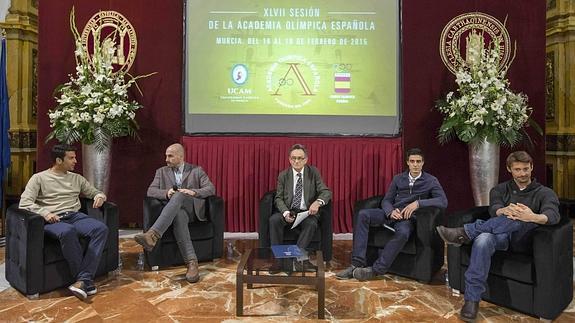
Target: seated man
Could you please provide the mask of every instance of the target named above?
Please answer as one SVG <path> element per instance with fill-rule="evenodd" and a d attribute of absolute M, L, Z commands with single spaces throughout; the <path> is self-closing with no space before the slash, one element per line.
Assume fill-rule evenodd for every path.
<path fill-rule="evenodd" d="M 306 149 L 303 145 L 295 144 L 289 149 L 289 159 L 291 167 L 281 172 L 278 176 L 276 194 L 274 203 L 280 213 L 275 213 L 270 216 L 270 239 L 271 245 L 280 245 L 283 241 L 284 227 L 293 223 L 295 219 L 295 214 L 305 210 L 309 210 L 309 216 L 299 224 L 301 231 L 298 237 L 297 246 L 304 252 L 309 245 L 317 229 L 319 220 L 317 215 L 321 206 L 326 205 L 330 201 L 332 193 L 324 183 L 318 170 L 312 166 L 306 165 L 308 158 Z M 316 267 L 307 260 L 303 262 L 303 270 L 314 270 Z"/>
<path fill-rule="evenodd" d="M 134 240 L 150 252 L 171 224 L 173 224 L 173 232 L 183 258 L 187 265 L 186 280 L 192 284 L 200 280 L 197 257 L 192 243 L 188 226 L 190 221 L 206 221 L 205 206 L 205 198 L 215 194 L 215 188 L 207 175 L 201 167 L 184 162 L 184 147 L 177 143 L 169 146 L 165 151 L 167 165 L 156 170 L 155 176 L 147 191 L 148 196 L 163 200 L 167 203 L 156 221 L 146 233 L 136 235 Z"/>
<path fill-rule="evenodd" d="M 533 169 L 533 159 L 529 154 L 523 151 L 517 151 L 510 154 L 506 161 L 507 169 L 511 174 L 513 179 L 499 184 L 491 189 L 490 194 L 489 213 L 493 217 L 486 221 L 481 220 L 456 228 L 437 227 L 438 233 L 447 244 L 458 246 L 473 242 L 469 266 L 465 274 L 465 291 L 464 295 L 465 303 L 460 312 L 461 320 L 472 321 L 476 318 L 479 306 L 479 302 L 484 291 L 491 264 L 491 258 L 496 250 L 506 250 L 510 247 L 515 250 L 524 249 L 533 229 L 543 224 L 550 225 L 558 223 L 560 219 L 558 207 L 559 203 L 557 195 L 550 189 L 531 179 L 531 173 Z"/>
<path fill-rule="evenodd" d="M 406 160 L 409 170 L 395 176 L 382 202 L 381 208 L 373 209 L 364 209 L 359 212 L 357 223 L 355 223 L 351 266 L 335 275 L 339 279 L 349 279 L 353 277 L 360 281 L 364 281 L 386 273 L 408 240 L 414 229 L 415 211 L 421 207 L 433 206 L 443 208 L 447 208 L 447 199 L 442 187 L 436 177 L 422 171 L 424 160 L 423 152 L 417 148 L 407 150 Z M 372 266 L 366 266 L 366 257 L 369 229 L 371 225 L 387 225 L 395 230 L 393 237 L 379 252 L 379 256 Z"/>
<path fill-rule="evenodd" d="M 94 199 L 93 208 L 99 208 L 106 200 L 106 196 L 89 183 L 83 176 L 72 172 L 77 162 L 75 148 L 67 145 L 55 145 L 52 149 L 53 166 L 47 170 L 34 174 L 28 182 L 20 200 L 19 207 L 38 214 L 42 216 L 46 222 L 44 230 L 48 236 L 59 240 L 62 248 L 62 253 L 68 264 L 72 275 L 76 277 L 76 282 L 67 288 L 80 300 L 86 300 L 87 296 L 96 294 L 97 290 L 93 281 L 107 239 L 108 229 L 105 224 L 80 212 L 80 206 L 79 194 Z M 85 253 L 82 247 L 78 237 L 87 237 L 89 242 Z"/>

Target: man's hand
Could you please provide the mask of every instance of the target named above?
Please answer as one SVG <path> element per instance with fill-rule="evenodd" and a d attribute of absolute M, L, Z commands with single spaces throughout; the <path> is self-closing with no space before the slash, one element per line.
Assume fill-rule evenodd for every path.
<path fill-rule="evenodd" d="M 406 206 L 401 212 L 403 219 L 408 219 L 412 216 L 413 212 L 419 208 L 419 206 L 418 201 L 414 201 Z"/>
<path fill-rule="evenodd" d="M 501 216 L 508 216 L 513 214 L 513 208 L 511 206 L 507 206 L 502 208 L 501 208 L 496 211 L 496 215 Z"/>
<path fill-rule="evenodd" d="M 290 211 L 284 211 L 283 214 L 284 219 L 289 223 L 290 223 L 294 222 L 295 218 L 295 217 L 292 216 Z"/>
<path fill-rule="evenodd" d="M 394 209 L 390 215 L 391 218 L 395 220 L 400 220 L 402 219 L 402 215 L 400 210 L 396 208 L 397 209 Z"/>
<path fill-rule="evenodd" d="M 308 210 L 309 211 L 309 215 L 314 215 L 318 213 L 319 212 L 320 204 L 316 199 L 310 206 Z"/>
<path fill-rule="evenodd" d="M 171 197 L 178 191 L 176 191 L 171 188 L 167 191 L 166 195 L 167 199 L 171 199 Z"/>
<path fill-rule="evenodd" d="M 56 214 L 52 213 L 47 213 L 49 214 L 43 215 L 44 220 L 48 223 L 55 223 L 60 222 L 60 218 Z"/>
<path fill-rule="evenodd" d="M 187 195 L 189 195 L 193 197 L 197 195 L 198 194 L 194 191 L 189 189 L 182 189 L 184 188 L 178 190 L 178 191 Z"/>
<path fill-rule="evenodd" d="M 538 220 L 538 216 L 527 206 L 523 204 L 519 203 L 516 204 L 512 203 L 507 207 L 510 211 L 508 215 L 507 214 L 508 218 L 525 222 L 535 222 Z"/>
<path fill-rule="evenodd" d="M 97 208 L 101 207 L 106 200 L 106 196 L 102 194 L 98 194 L 94 197 L 93 208 Z"/>

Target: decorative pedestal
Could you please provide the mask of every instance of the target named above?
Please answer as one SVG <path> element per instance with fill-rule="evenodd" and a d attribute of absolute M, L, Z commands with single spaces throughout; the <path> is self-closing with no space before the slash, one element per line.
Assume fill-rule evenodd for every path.
<path fill-rule="evenodd" d="M 476 206 L 485 206 L 489 205 L 489 192 L 498 182 L 500 151 L 500 146 L 497 144 L 489 142 L 484 139 L 484 140 L 476 142 L 470 142 L 468 146 L 469 150 L 469 158 L 470 178 L 473 195 Z"/>

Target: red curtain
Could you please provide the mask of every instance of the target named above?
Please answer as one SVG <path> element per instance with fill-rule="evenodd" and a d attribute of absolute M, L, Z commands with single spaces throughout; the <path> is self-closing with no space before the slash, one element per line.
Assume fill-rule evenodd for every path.
<path fill-rule="evenodd" d="M 308 163 L 317 167 L 320 171 L 324 181 L 333 192 L 333 229 L 335 233 L 352 232 L 352 209 L 356 201 L 373 195 L 384 194 L 394 175 L 402 170 L 402 150 L 400 138 L 362 138 L 260 137 L 197 137 L 182 137 L 182 142 L 186 149 L 186 160 L 203 167 L 216 187 L 218 195 L 224 197 L 226 212 L 226 231 L 235 232 L 251 232 L 258 231 L 259 201 L 265 192 L 275 189 L 278 173 L 289 166 L 288 151 L 292 144 L 301 143 L 307 147 L 309 158 Z"/>

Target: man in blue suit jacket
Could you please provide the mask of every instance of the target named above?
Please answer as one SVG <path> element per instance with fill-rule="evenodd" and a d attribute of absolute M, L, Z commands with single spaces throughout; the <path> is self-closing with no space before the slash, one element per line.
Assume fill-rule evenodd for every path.
<path fill-rule="evenodd" d="M 360 281 L 364 281 L 386 273 L 399 253 L 403 248 L 414 229 L 413 221 L 416 216 L 415 211 L 421 207 L 433 206 L 447 208 L 447 198 L 437 178 L 423 171 L 424 159 L 423 152 L 417 148 L 412 148 L 406 152 L 406 160 L 409 170 L 395 176 L 382 201 L 381 208 L 373 209 L 364 209 L 359 212 L 357 223 L 355 223 L 351 266 L 336 275 L 337 279 L 346 279 L 355 278 Z M 395 230 L 393 237 L 379 252 L 379 256 L 372 266 L 367 266 L 366 259 L 367 243 L 370 225 L 385 225 Z"/>

